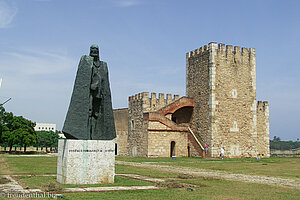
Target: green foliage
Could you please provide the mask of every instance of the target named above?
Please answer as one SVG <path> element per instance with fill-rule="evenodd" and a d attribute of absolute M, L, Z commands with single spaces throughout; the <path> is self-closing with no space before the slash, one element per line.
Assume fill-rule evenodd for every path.
<path fill-rule="evenodd" d="M 281 150 L 288 150 L 300 148 L 300 141 L 280 141 L 280 139 L 278 140 L 270 140 L 270 149 Z"/>
<path fill-rule="evenodd" d="M 273 141 L 280 141 L 281 140 L 280 137 L 274 136 Z"/>
<path fill-rule="evenodd" d="M 57 132 L 49 131 L 37 131 L 38 140 L 39 140 L 38 146 L 47 147 L 57 147 L 58 143 L 59 135 L 58 137 L 58 132 L 56 131 Z"/>
<path fill-rule="evenodd" d="M 295 141 L 282 141 L 281 142 L 280 137 L 274 136 L 273 140 L 270 140 L 270 149 L 279 150 L 288 150 L 300 148 L 300 142 L 298 138 L 297 141 L 293 142 Z"/>
<path fill-rule="evenodd" d="M 0 143 L 4 143 L 6 145 L 8 144 L 10 147 L 10 152 L 11 150 L 13 145 L 17 145 L 24 146 L 24 151 L 26 151 L 26 146 L 37 143 L 37 136 L 35 131 L 34 130 L 35 123 L 29 120 L 28 120 L 21 116 L 15 116 L 11 113 L 5 112 L 5 110 L 2 105 L 0 107 L 0 139 Z"/>
<path fill-rule="evenodd" d="M 7 131 L 7 128 L 4 123 L 5 110 L 3 106 L 1 104 L 0 106 L 0 143 L 1 143 L 3 142 L 2 135 L 4 131 Z"/>

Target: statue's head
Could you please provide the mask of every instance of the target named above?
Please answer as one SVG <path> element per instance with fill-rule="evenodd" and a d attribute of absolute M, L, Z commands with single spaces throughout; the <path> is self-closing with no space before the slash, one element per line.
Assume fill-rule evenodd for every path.
<path fill-rule="evenodd" d="M 90 47 L 90 56 L 99 58 L 99 49 L 98 45 L 94 44 Z"/>

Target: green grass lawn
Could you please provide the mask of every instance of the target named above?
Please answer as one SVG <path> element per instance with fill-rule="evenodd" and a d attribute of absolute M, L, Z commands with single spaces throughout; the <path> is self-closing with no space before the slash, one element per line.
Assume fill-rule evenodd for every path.
<path fill-rule="evenodd" d="M 137 174 L 150 177 L 159 178 L 174 178 L 178 177 L 179 174 L 178 173 L 174 173 L 165 171 L 163 171 L 152 169 L 151 170 L 143 168 L 138 167 L 126 166 L 120 165 L 116 165 L 115 169 L 117 174 Z"/>
<path fill-rule="evenodd" d="M 134 162 L 152 162 L 156 163 L 160 165 L 165 165 L 183 167 L 188 167 L 201 169 L 212 170 L 216 170 L 231 173 L 237 173 L 255 175 L 259 175 L 279 177 L 300 180 L 300 158 L 280 158 L 278 157 L 264 158 L 260 160 L 256 160 L 255 158 L 226 159 L 223 160 L 219 159 L 213 159 L 191 158 L 177 158 L 175 161 L 170 158 L 151 158 L 133 157 L 119 156 L 115 158 L 118 160 Z"/>
<path fill-rule="evenodd" d="M 78 193 L 64 193 L 65 199 L 96 199 L 170 199 L 174 200 L 179 199 L 269 199 L 299 199 L 300 194 L 300 190 L 253 183 L 248 183 L 208 178 L 196 178 L 194 179 L 177 179 L 177 181 L 192 184 L 200 186 L 193 191 L 190 191 L 184 188 L 157 190 L 129 191 L 96 192 Z M 117 160 L 140 162 L 157 162 L 162 165 L 180 166 L 205 169 L 210 170 L 217 170 L 235 173 L 256 174 L 270 176 L 281 176 L 287 178 L 299 178 L 299 158 L 271 158 L 258 161 L 254 159 L 227 159 L 223 160 L 213 159 L 185 158 L 178 158 L 174 161 L 169 158 L 157 158 L 153 159 L 143 158 L 117 157 Z M 56 163 L 57 161 L 55 157 L 8 157 L 0 156 L 0 173 L 1 174 L 8 170 L 1 168 L 6 162 L 11 173 L 16 175 L 29 174 L 35 175 L 46 174 L 56 174 Z M 129 173 L 132 174 L 138 174 L 152 177 L 169 178 L 177 178 L 178 174 L 169 172 L 129 166 L 116 165 L 116 173 L 123 174 Z M 55 181 L 55 177 L 42 177 L 38 176 L 30 177 L 20 176 L 20 181 L 31 188 L 39 188 L 44 184 L 50 181 Z M 121 185 L 125 186 L 136 185 L 153 185 L 152 183 L 116 176 L 114 186 Z M 78 187 L 77 185 L 62 185 L 63 188 Z M 102 186 L 113 186 L 107 184 Z"/>
<path fill-rule="evenodd" d="M 10 172 L 11 170 L 13 175 L 33 175 L 52 174 L 56 174 L 57 170 L 57 158 L 55 157 L 5 157 L 5 159 L 8 164 L 10 168 Z M 153 177 L 158 178 L 169 178 L 176 177 L 179 175 L 175 173 L 174 173 L 156 170 L 152 170 L 136 167 L 117 165 L 115 167 L 115 173 L 118 174 L 136 174 Z M 0 172 L 0 174 L 4 174 L 1 171 Z"/>
<path fill-rule="evenodd" d="M 9 167 L 9 169 L 12 173 L 14 175 L 27 175 L 25 174 L 33 175 L 52 174 L 56 174 L 57 168 L 57 158 L 55 157 L 4 157 L 4 160 L 8 163 Z M 0 174 L 4 174 L 3 173 L 1 169 Z"/>
<path fill-rule="evenodd" d="M 112 185 L 112 183 L 108 184 L 95 184 L 90 185 L 88 184 L 82 185 L 62 184 L 58 184 L 63 188 L 67 188 L 86 187 L 103 187 L 122 186 L 143 186 L 156 185 L 153 183 L 144 181 L 125 177 L 119 176 L 115 176 L 115 181 Z M 55 182 L 56 182 L 56 177 L 52 177 L 34 176 L 29 177 L 27 176 L 21 176 L 16 178 L 22 183 L 27 186 L 31 189 L 42 189 L 42 186 L 50 181 Z"/>
<path fill-rule="evenodd" d="M 249 200 L 255 199 L 259 200 L 263 199 L 264 200 L 275 199 L 282 200 L 280 199 L 298 200 L 300 195 L 300 191 L 298 190 L 284 188 L 266 185 L 239 182 L 214 179 L 201 179 L 183 180 L 184 182 L 202 185 L 202 187 L 193 189 L 195 191 L 190 191 L 186 188 L 182 188 L 159 190 L 130 191 L 116 191 L 112 192 L 90 193 L 68 193 L 64 194 L 65 198 L 69 200 L 86 199 L 92 200 L 101 199 L 122 199 L 139 200 L 143 199 L 152 200 L 165 199 L 178 200 L 207 199 L 226 200 L 230 199 L 234 200 L 238 199 Z"/>

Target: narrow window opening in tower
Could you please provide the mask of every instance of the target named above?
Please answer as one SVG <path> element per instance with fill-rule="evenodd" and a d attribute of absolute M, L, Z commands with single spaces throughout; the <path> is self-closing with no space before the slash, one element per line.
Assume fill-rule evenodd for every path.
<path fill-rule="evenodd" d="M 134 130 L 135 128 L 134 120 L 131 120 L 131 130 Z"/>
<path fill-rule="evenodd" d="M 176 156 L 175 155 L 175 141 L 172 141 L 170 147 L 171 147 L 170 150 L 170 157 Z"/>
<path fill-rule="evenodd" d="M 231 93 L 232 94 L 232 98 L 237 98 L 237 90 L 235 89 L 233 89 Z"/>
<path fill-rule="evenodd" d="M 233 122 L 233 127 L 231 128 L 230 129 L 231 132 L 238 132 L 239 131 L 238 126 L 236 121 Z"/>

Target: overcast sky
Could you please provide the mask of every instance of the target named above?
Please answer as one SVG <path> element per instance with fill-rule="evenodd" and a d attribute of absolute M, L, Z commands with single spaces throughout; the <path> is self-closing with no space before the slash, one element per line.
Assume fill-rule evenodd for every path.
<path fill-rule="evenodd" d="M 275 1 L 259 0 L 244 1 L 158 0 L 0 0 L 0 76 L 3 80 L 0 90 L 0 99 L 2 104 L 8 97 L 13 99 L 4 105 L 6 110 L 25 117 L 35 122 L 56 123 L 57 129 L 61 130 L 70 99 L 78 63 L 81 56 L 89 53 L 90 44 L 97 43 L 100 47 L 101 60 L 107 61 L 109 67 L 113 104 L 114 109 L 127 107 L 128 96 L 144 91 L 185 95 L 185 53 L 207 44 L 213 41 L 238 46 L 256 48 L 257 60 L 257 100 L 268 100 L 270 105 L 270 130 L 271 138 L 278 136 L 285 140 L 295 140 L 300 137 L 300 80 L 299 76 L 300 56 L 300 1 Z"/>

